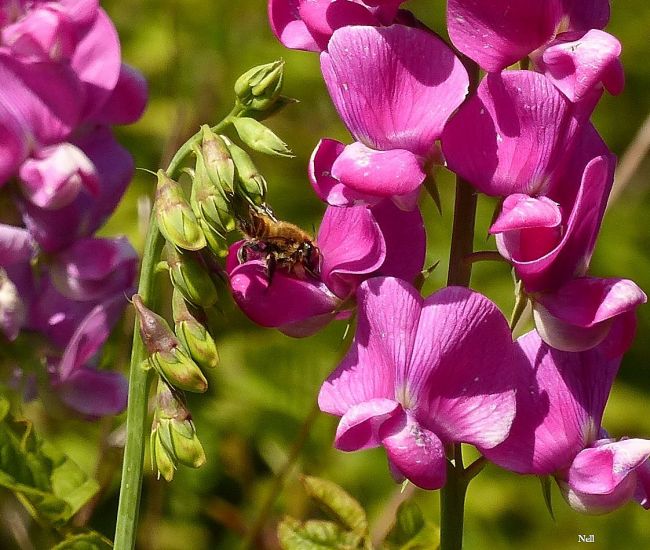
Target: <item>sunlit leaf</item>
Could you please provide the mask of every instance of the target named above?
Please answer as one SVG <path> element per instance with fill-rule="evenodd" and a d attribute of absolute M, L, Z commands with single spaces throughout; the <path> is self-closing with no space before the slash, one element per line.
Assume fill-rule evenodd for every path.
<path fill-rule="evenodd" d="M 397 512 L 395 522 L 385 541 L 385 548 L 388 550 L 435 550 L 439 548 L 439 531 L 437 527 L 431 523 L 425 520 L 420 509 L 414 502 L 408 501 L 401 504 Z"/>
<path fill-rule="evenodd" d="M 323 509 L 335 519 L 339 520 L 345 527 L 358 534 L 366 534 L 368 531 L 368 523 L 365 512 L 359 503 L 339 486 L 332 482 L 327 480 L 308 476 L 303 477 L 303 483 L 308 494 L 319 503 Z"/>
<path fill-rule="evenodd" d="M 52 550 L 108 550 L 114 547 L 110 541 L 97 532 L 91 531 L 92 532 L 77 535 L 66 538 L 64 541 L 52 548 Z"/>
<path fill-rule="evenodd" d="M 355 550 L 360 548 L 361 538 L 357 535 L 345 530 L 340 526 L 330 521 L 310 520 L 303 523 L 293 518 L 287 517 L 278 525 L 278 535 L 281 546 L 284 550 Z"/>

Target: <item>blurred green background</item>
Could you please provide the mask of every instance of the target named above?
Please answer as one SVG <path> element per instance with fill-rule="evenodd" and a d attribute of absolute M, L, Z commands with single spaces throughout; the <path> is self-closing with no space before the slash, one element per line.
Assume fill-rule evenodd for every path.
<path fill-rule="evenodd" d="M 203 123 L 217 123 L 231 108 L 234 79 L 251 66 L 281 58 L 286 60 L 285 93 L 301 101 L 270 120 L 270 125 L 296 153 L 295 159 L 254 158 L 269 183 L 269 200 L 278 215 L 307 229 L 317 226 L 325 208 L 312 191 L 305 174 L 309 155 L 320 137 L 349 139 L 326 93 L 315 54 L 285 50 L 269 30 L 264 0 L 107 1 L 102 2 L 121 34 L 124 60 L 142 70 L 150 84 L 150 106 L 140 122 L 117 132 L 135 157 L 137 166 L 154 170 L 166 163 L 173 151 Z M 189 404 L 208 457 L 208 465 L 197 471 L 181 469 L 172 483 L 156 480 L 148 467 L 141 506 L 141 526 L 138 548 L 155 550 L 237 548 L 243 530 L 252 522 L 311 408 L 320 385 L 346 349 L 345 323 L 335 324 L 310 339 L 294 340 L 274 331 L 257 328 L 240 313 L 224 293 L 217 335 L 222 364 L 210 376 L 210 389 L 206 395 L 192 396 Z M 595 534 L 595 549 L 650 548 L 650 515 L 634 504 L 604 517 L 586 517 L 571 511 L 553 487 L 556 522 L 546 512 L 537 479 L 514 475 L 490 465 L 470 486 L 466 510 L 466 549 L 519 549 L 579 548 L 578 534 Z M 347 454 L 331 449 L 336 420 L 322 414 L 312 429 L 297 464 L 272 512 L 265 541 L 273 548 L 273 524 L 286 513 L 300 518 L 317 516 L 295 475 L 299 472 L 328 478 L 342 485 L 365 506 L 377 532 L 392 521 L 388 511 L 400 489 L 391 481 L 382 449 Z M 609 31 L 621 39 L 628 87 L 620 98 L 604 97 L 593 120 L 616 155 L 623 156 L 650 111 L 650 74 L 647 30 L 650 26 L 650 5 L 644 0 L 615 1 Z M 104 488 L 88 524 L 112 538 L 117 505 L 123 417 L 88 424 L 35 402 L 25 410 L 43 435 L 56 442 L 88 472 L 97 476 Z M 650 164 L 643 161 L 607 217 L 592 265 L 594 275 L 630 277 L 650 291 Z M 605 415 L 605 426 L 613 436 L 650 437 L 650 306 L 639 311 L 639 337 L 625 358 Z M 440 217 L 429 199 L 422 202 L 429 238 L 428 263 L 442 262 L 424 288 L 426 295 L 444 284 L 451 222 L 452 178 L 444 171 L 439 174 L 444 216 Z M 138 172 L 118 211 L 103 230 L 104 234 L 127 234 L 138 249 L 143 245 L 142 214 L 156 182 L 149 174 Z M 481 263 L 474 269 L 473 286 L 495 300 L 507 314 L 512 308 L 512 279 L 506 264 Z M 104 362 L 125 370 L 132 317 L 128 317 L 108 347 Z M 444 2 L 417 0 L 406 5 L 439 33 L 444 34 Z M 8 534 L 8 523 L 20 509 L 10 495 L 0 491 L 0 548 L 14 548 L 17 542 Z M 484 239 L 495 203 L 481 197 L 475 248 L 494 247 Z M 426 515 L 438 520 L 438 493 L 417 491 L 414 496 Z M 46 548 L 48 537 L 32 525 L 34 548 Z"/>

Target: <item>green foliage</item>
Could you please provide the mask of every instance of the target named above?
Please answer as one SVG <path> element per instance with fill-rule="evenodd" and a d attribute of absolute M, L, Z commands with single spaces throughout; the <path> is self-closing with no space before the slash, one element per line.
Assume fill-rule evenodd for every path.
<path fill-rule="evenodd" d="M 385 546 L 386 550 L 437 550 L 439 547 L 439 529 L 432 523 L 425 520 L 420 509 L 416 503 L 411 501 L 405 501 L 400 506 L 397 512 L 395 522 L 385 541 Z"/>
<path fill-rule="evenodd" d="M 35 435 L 30 422 L 17 420 L 9 413 L 9 402 L 0 395 L 0 484 L 15 493 L 33 515 L 39 519 L 56 526 L 64 524 L 96 493 L 98 487 L 96 482 L 88 478 L 78 466 L 64 454 Z"/>
<path fill-rule="evenodd" d="M 69 537 L 59 544 L 52 548 L 52 550 L 109 550 L 113 548 L 113 546 L 111 542 L 100 534 L 96 532 L 89 532 L 84 534 L 74 535 Z"/>

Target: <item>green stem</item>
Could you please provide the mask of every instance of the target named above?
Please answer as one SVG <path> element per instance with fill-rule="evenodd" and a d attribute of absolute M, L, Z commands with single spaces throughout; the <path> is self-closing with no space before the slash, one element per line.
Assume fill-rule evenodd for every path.
<path fill-rule="evenodd" d="M 450 250 L 447 285 L 469 287 L 473 263 L 465 261 L 473 252 L 473 247 L 477 200 L 477 194 L 470 184 L 457 175 L 452 237 Z M 447 478 L 445 486 L 440 490 L 440 550 L 461 550 L 463 541 L 464 506 L 467 484 L 464 468 L 461 443 L 452 445 L 447 451 Z M 479 67 L 474 63 L 465 59 L 470 79 L 470 93 L 476 92 L 479 76 Z"/>
<path fill-rule="evenodd" d="M 137 318 L 134 330 L 129 379 L 129 390 L 126 425 L 126 438 L 114 546 L 115 550 L 132 550 L 135 546 L 142 481 L 147 413 L 149 376 L 142 364 L 146 357 L 145 349 L 140 336 Z M 154 204 L 143 254 L 138 291 L 146 307 L 151 307 L 154 296 L 154 281 L 156 269 L 164 241 L 157 224 Z M 174 178 L 195 144 L 200 142 L 202 135 L 200 130 L 181 146 L 172 159 L 166 171 L 169 177 Z M 219 132 L 232 122 L 242 109 L 236 106 L 212 131 Z"/>

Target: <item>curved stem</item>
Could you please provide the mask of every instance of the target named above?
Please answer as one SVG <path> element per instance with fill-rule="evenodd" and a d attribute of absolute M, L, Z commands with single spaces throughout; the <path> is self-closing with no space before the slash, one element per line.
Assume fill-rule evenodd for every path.
<path fill-rule="evenodd" d="M 472 263 L 465 260 L 472 255 L 477 202 L 477 195 L 471 184 L 457 175 L 452 237 L 450 250 L 447 285 L 470 287 Z M 440 550 L 461 550 L 463 538 L 464 506 L 467 484 L 464 468 L 461 444 L 457 442 L 447 450 L 447 480 L 440 492 Z M 479 69 L 476 64 L 466 59 L 466 65 L 470 78 L 470 94 L 478 88 Z"/>
<path fill-rule="evenodd" d="M 320 412 L 320 409 L 317 402 L 315 402 L 305 419 L 285 461 L 282 467 L 275 477 L 271 488 L 266 499 L 262 505 L 259 512 L 242 545 L 242 548 L 251 550 L 258 547 L 256 544 L 271 512 L 274 504 L 282 489 L 285 481 L 288 476 L 298 457 Z"/>
<path fill-rule="evenodd" d="M 126 438 L 114 546 L 115 550 L 132 550 L 135 546 L 143 471 L 149 380 L 148 371 L 141 366 L 146 357 L 144 346 L 141 339 L 136 318 L 134 330 L 129 379 L 129 390 L 126 425 Z M 164 242 L 157 223 L 154 204 L 143 255 L 138 289 L 138 293 L 147 307 L 151 307 L 154 296 L 154 280 L 157 266 Z M 200 142 L 202 135 L 200 131 L 195 134 L 180 147 L 172 159 L 166 171 L 170 178 L 174 178 L 195 144 Z M 236 106 L 213 130 L 219 132 L 229 125 L 242 109 Z"/>

